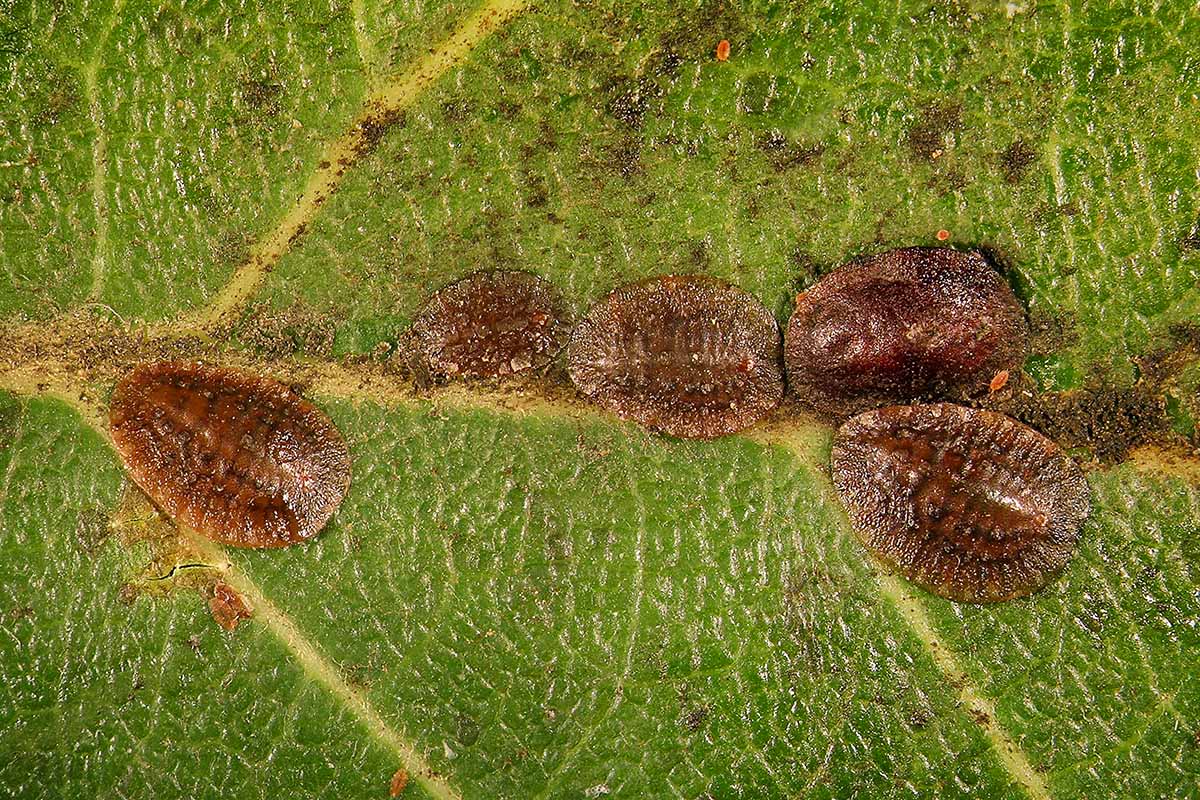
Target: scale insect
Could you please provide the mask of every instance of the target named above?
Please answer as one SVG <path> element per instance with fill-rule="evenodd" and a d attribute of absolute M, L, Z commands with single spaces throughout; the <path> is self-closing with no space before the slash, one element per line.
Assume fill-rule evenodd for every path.
<path fill-rule="evenodd" d="M 927 590 L 952 600 L 980 603 L 1005 601 L 1035 592 L 1051 580 L 1071 558 L 1090 510 L 1089 487 L 1081 469 L 1056 444 L 1032 429 L 1002 414 L 945 403 L 887 407 L 857 415 L 842 426 L 835 436 L 831 458 L 833 482 L 859 539 L 872 554 Z"/>
<path fill-rule="evenodd" d="M 436 377 L 496 378 L 545 366 L 560 352 L 570 332 L 570 321 L 559 292 L 548 282 L 530 273 L 506 270 L 476 271 L 434 293 L 416 317 L 410 335 L 424 370 Z"/>
<path fill-rule="evenodd" d="M 579 324 L 568 345 L 568 371 L 578 390 L 620 417 L 678 437 L 708 439 L 741 430 L 757 422 L 778 405 L 784 392 L 780 363 L 780 333 L 775 319 L 755 297 L 725 282 L 703 276 L 669 275 L 622 286 L 596 304 Z"/>
<path fill-rule="evenodd" d="M 138 366 L 117 385 L 110 404 L 110 429 L 113 441 L 134 482 L 173 519 L 216 541 L 239 547 L 280 547 L 304 541 L 317 535 L 341 502 L 350 484 L 350 458 L 341 434 L 325 414 L 283 384 L 251 373 L 196 363 L 158 362 Z"/>
<path fill-rule="evenodd" d="M 942 248 L 900 248 L 844 265 L 798 296 L 785 333 L 785 362 L 793 394 L 820 412 L 835 416 L 845 416 L 878 406 L 924 398 L 952 398 L 986 389 L 996 374 L 1018 370 L 1027 352 L 1028 329 L 1023 308 L 1006 282 L 979 253 Z"/>

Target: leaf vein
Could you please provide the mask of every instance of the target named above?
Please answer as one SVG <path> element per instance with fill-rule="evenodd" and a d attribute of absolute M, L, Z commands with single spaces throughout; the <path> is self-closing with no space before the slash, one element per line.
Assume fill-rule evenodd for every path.
<path fill-rule="evenodd" d="M 228 323 L 254 295 L 265 277 L 303 234 L 328 199 L 340 186 L 343 175 L 372 149 L 383 129 L 445 73 L 462 62 L 482 40 L 500 28 L 525 8 L 527 0 L 488 0 L 481 9 L 466 19 L 453 34 L 405 71 L 385 82 L 367 97 L 362 110 L 348 130 L 327 145 L 295 202 L 273 229 L 251 248 L 249 256 L 207 306 L 197 309 L 179 321 L 168 323 L 158 331 L 160 335 L 210 334 Z"/>
<path fill-rule="evenodd" d="M 102 64 L 106 45 L 119 19 L 125 0 L 119 0 L 112 5 L 107 23 L 95 46 L 92 57 L 83 67 L 84 88 L 95 138 L 92 150 L 92 170 L 91 187 L 93 211 L 96 226 L 91 267 L 92 275 L 90 298 L 94 301 L 101 297 L 106 279 L 109 229 L 109 217 L 107 191 L 107 175 L 108 145 L 104 109 L 100 101 L 98 85 L 98 73 Z"/>

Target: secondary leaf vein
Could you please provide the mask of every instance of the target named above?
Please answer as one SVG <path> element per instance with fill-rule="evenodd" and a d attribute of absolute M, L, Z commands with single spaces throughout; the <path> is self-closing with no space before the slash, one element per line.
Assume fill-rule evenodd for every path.
<path fill-rule="evenodd" d="M 207 561 L 223 565 L 222 575 L 224 580 L 247 599 L 254 610 L 255 617 L 263 621 L 280 642 L 291 652 L 297 663 L 311 679 L 323 686 L 347 708 L 376 739 L 399 757 L 403 766 L 436 800 L 460 800 L 461 795 L 443 776 L 435 772 L 410 740 L 390 726 L 370 702 L 347 682 L 340 672 L 318 649 L 287 614 L 270 600 L 250 575 L 235 564 L 221 546 L 203 537 L 185 531 L 194 547 Z"/>
<path fill-rule="evenodd" d="M 102 64 L 107 42 L 119 19 L 125 0 L 113 3 L 108 22 L 95 47 L 92 57 L 84 66 L 82 73 L 85 95 L 88 101 L 89 115 L 94 128 L 95 138 L 92 150 L 92 168 L 91 191 L 96 230 L 93 245 L 91 298 L 96 301 L 102 294 L 106 277 L 109 224 L 107 189 L 107 173 L 108 145 L 104 111 L 99 95 L 98 74 Z"/>
<path fill-rule="evenodd" d="M 426 89 L 446 72 L 464 61 L 475 46 L 510 20 L 526 7 L 526 0 L 489 0 L 474 14 L 467 18 L 453 34 L 401 74 L 385 82 L 368 96 L 360 113 L 348 131 L 327 145 L 295 202 L 273 229 L 253 246 L 247 259 L 209 304 L 174 323 L 168 323 L 160 332 L 166 336 L 195 333 L 209 334 L 227 324 L 253 295 L 266 275 L 302 235 L 326 201 L 339 186 L 345 172 L 371 150 L 386 127 Z"/>

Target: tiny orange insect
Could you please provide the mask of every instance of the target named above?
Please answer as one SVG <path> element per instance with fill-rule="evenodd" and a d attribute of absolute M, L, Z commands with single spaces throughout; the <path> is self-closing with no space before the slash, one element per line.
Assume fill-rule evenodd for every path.
<path fill-rule="evenodd" d="M 945 229 L 937 230 L 936 236 L 937 240 L 941 241 L 945 241 L 949 239 L 950 235 L 949 231 Z"/>
<path fill-rule="evenodd" d="M 730 42 L 723 38 L 717 45 L 715 54 L 718 61 L 727 61 L 729 57 L 731 48 Z"/>
<path fill-rule="evenodd" d="M 407 786 L 409 781 L 409 775 L 407 771 L 403 769 L 399 769 L 393 774 L 390 786 L 390 797 L 394 798 L 399 797 Z"/>
<path fill-rule="evenodd" d="M 1000 391 L 1007 383 L 1009 379 L 1009 370 L 1001 370 L 992 378 L 989 384 L 989 391 L 993 393 Z"/>

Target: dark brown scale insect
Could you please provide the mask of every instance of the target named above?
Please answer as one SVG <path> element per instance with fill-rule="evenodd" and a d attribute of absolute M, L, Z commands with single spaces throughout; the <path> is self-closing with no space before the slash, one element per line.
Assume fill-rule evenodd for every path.
<path fill-rule="evenodd" d="M 350 459 L 344 439 L 326 415 L 287 387 L 272 380 L 234 370 L 191 363 L 159 362 L 140 366 L 118 383 L 109 408 L 112 439 L 135 483 L 172 518 L 213 539 L 233 546 L 276 547 L 297 543 L 315 536 L 342 501 L 350 482 Z"/>
<path fill-rule="evenodd" d="M 1017 371 L 1027 353 L 1028 329 L 1023 310 L 1009 286 L 979 253 L 940 248 L 909 248 L 893 250 L 844 265 L 798 297 L 785 334 L 785 359 L 792 392 L 819 411 L 839 416 L 919 397 L 950 397 L 987 388 L 993 376 L 1004 370 Z"/>
<path fill-rule="evenodd" d="M 780 363 L 780 333 L 775 319 L 756 298 L 725 282 L 701 276 L 664 276 L 620 287 L 594 306 L 576 328 L 568 346 L 568 370 L 578 390 L 618 416 L 679 437 L 711 438 L 747 428 L 777 406 L 784 392 Z"/>
<path fill-rule="evenodd" d="M 413 323 L 411 335 L 424 367 L 431 375 L 476 378 L 498 377 L 544 366 L 561 350 L 570 332 L 569 320 L 559 292 L 545 280 L 525 271 L 478 271 L 439 290 L 430 298 Z"/>
<path fill-rule="evenodd" d="M 832 451 L 833 481 L 858 537 L 872 553 L 922 587 L 945 598 L 965 602 L 998 602 L 1026 595 L 1044 586 L 1070 559 L 1090 509 L 1088 485 L 1079 467 L 1053 442 L 1032 429 L 998 413 L 941 403 L 883 408 L 860 414 L 844 424 L 836 434 Z"/>

